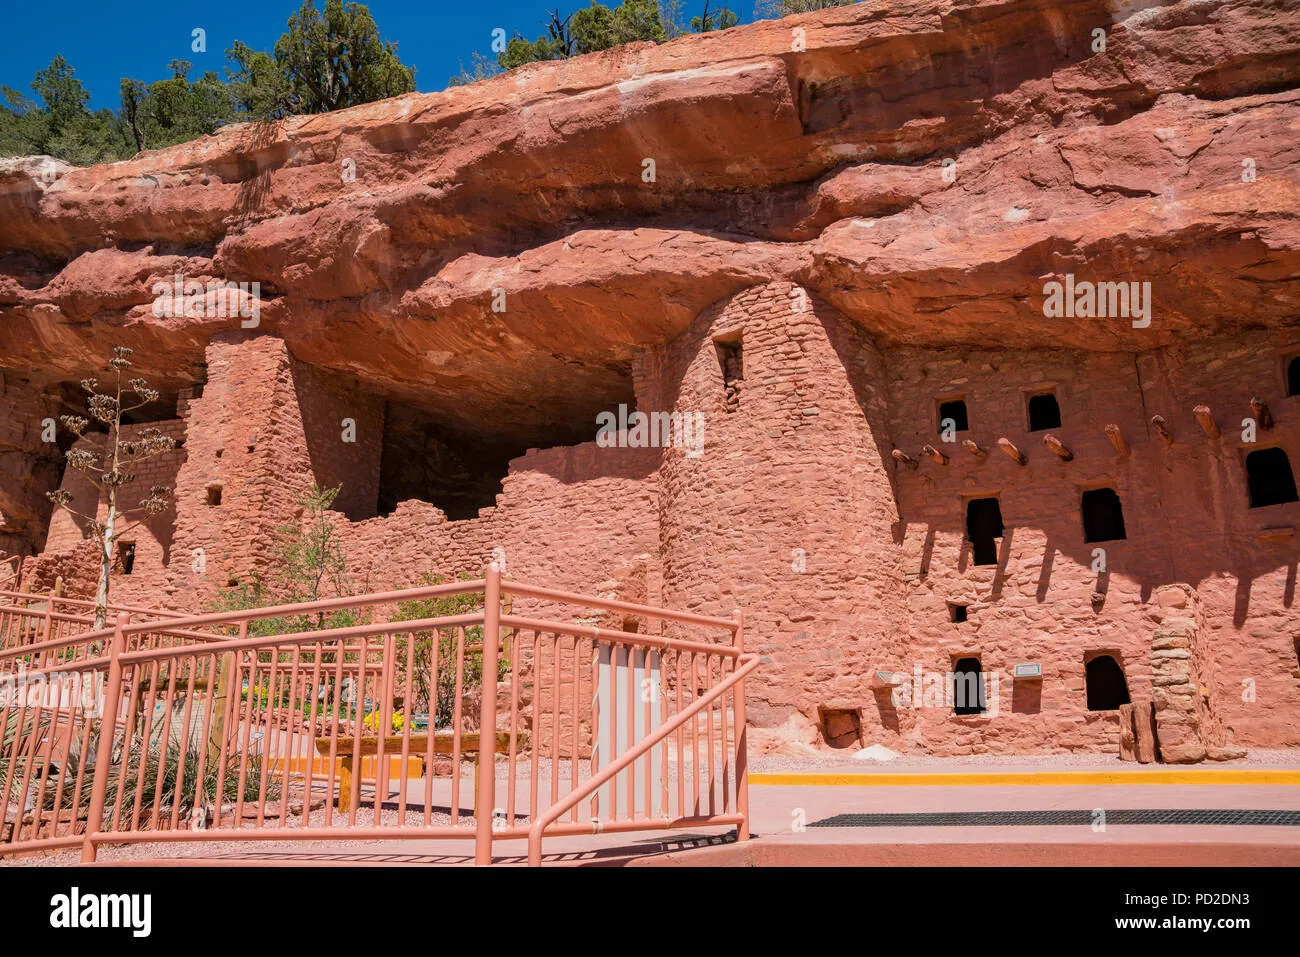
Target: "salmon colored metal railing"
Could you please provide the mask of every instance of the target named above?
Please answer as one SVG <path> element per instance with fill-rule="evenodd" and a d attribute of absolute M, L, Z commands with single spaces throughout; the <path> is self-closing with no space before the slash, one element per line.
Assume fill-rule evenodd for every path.
<path fill-rule="evenodd" d="M 741 616 L 726 619 L 613 601 L 504 580 L 493 565 L 480 580 L 288 606 L 137 622 L 123 611 L 110 631 L 41 635 L 43 640 L 0 651 L 0 679 L 42 683 L 42 694 L 12 694 L 0 701 L 0 853 L 81 847 L 83 861 L 94 861 L 101 846 L 132 843 L 458 839 L 473 843 L 475 863 L 491 863 L 496 841 L 527 839 L 530 863 L 540 863 L 544 837 L 698 826 L 732 825 L 748 837 L 744 680 L 758 662 L 743 651 Z M 390 620 L 403 603 L 456 597 L 458 613 L 411 620 Z M 591 611 L 646 624 L 647 632 L 603 628 L 564 618 L 591 617 Z M 528 602 L 539 617 L 512 612 Z"/>

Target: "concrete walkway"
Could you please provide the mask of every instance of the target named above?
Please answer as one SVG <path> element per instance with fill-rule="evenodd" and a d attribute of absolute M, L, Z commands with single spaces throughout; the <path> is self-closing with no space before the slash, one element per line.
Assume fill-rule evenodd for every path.
<path fill-rule="evenodd" d="M 1241 825 L 1116 825 L 1104 823 L 1103 812 L 1124 809 L 1252 809 L 1300 811 L 1300 786 L 1287 783 L 1232 783 L 1253 780 L 1246 770 L 1217 767 L 1173 769 L 1166 767 L 1119 772 L 1114 767 L 1034 771 L 1023 767 L 981 767 L 962 784 L 947 784 L 954 772 L 937 764 L 913 784 L 885 784 L 886 776 L 856 783 L 844 776 L 829 785 L 815 773 L 782 772 L 780 784 L 753 784 L 749 792 L 754 841 L 736 843 L 733 829 L 548 838 L 544 845 L 548 863 L 576 865 L 700 865 L 704 866 L 927 865 L 1287 865 L 1300 866 L 1300 827 Z M 470 863 L 464 843 L 413 840 L 305 848 L 291 845 L 206 850 L 205 864 L 429 865 Z M 818 822 L 841 814 L 1079 810 L 1098 826 L 815 826 Z M 527 846 L 522 840 L 502 840 L 496 844 L 498 863 L 523 864 Z M 1254 769 L 1254 781 L 1300 780 L 1300 767 Z M 1160 783 L 1159 771 L 1174 772 L 1187 783 Z M 1080 783 L 1056 784 L 1062 774 L 1075 774 Z"/>

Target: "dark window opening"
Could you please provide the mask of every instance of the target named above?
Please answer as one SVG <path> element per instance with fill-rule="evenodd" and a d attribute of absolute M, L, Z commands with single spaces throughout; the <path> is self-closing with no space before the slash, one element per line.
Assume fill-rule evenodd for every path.
<path fill-rule="evenodd" d="M 986 707 L 986 696 L 980 660 L 974 656 L 957 660 L 953 670 L 953 693 L 954 715 L 977 715 L 983 713 Z"/>
<path fill-rule="evenodd" d="M 1100 655 L 1086 662 L 1086 689 L 1088 710 L 1095 711 L 1117 710 L 1121 705 L 1131 703 L 1123 670 L 1111 655 Z"/>
<path fill-rule="evenodd" d="M 222 502 L 222 487 L 217 485 L 207 487 L 207 502 L 208 506 L 213 507 L 220 506 Z"/>
<path fill-rule="evenodd" d="M 1251 508 L 1256 508 L 1298 501 L 1297 489 L 1289 461 L 1285 451 L 1279 448 L 1269 448 L 1250 452 L 1245 459 Z"/>
<path fill-rule="evenodd" d="M 1029 432 L 1061 427 L 1061 414 L 1059 404 L 1055 394 L 1049 392 L 1029 396 L 1028 403 Z"/>
<path fill-rule="evenodd" d="M 966 605 L 954 603 L 948 603 L 948 608 L 950 616 L 950 620 L 955 623 L 964 622 L 968 620 L 968 609 Z"/>
<path fill-rule="evenodd" d="M 998 499 L 994 498 L 971 499 L 967 505 L 966 527 L 968 540 L 972 543 L 974 565 L 997 565 L 997 541 L 1005 532 Z"/>
<path fill-rule="evenodd" d="M 1081 501 L 1085 538 L 1086 542 L 1100 542 L 1126 539 L 1126 534 L 1121 503 L 1116 492 L 1108 487 L 1083 492 Z"/>
<path fill-rule="evenodd" d="M 743 369 L 743 341 L 738 335 L 733 338 L 725 340 L 714 340 L 722 375 L 724 388 L 724 410 L 733 413 L 738 408 L 741 388 L 744 376 Z"/>
<path fill-rule="evenodd" d="M 1293 396 L 1300 395 L 1300 355 L 1289 360 L 1287 367 L 1287 396 Z"/>
<path fill-rule="evenodd" d="M 965 401 L 959 399 L 942 402 L 939 407 L 939 430 L 941 434 L 945 429 L 945 420 L 952 420 L 952 428 L 956 431 L 967 431 L 969 427 L 967 409 Z"/>
<path fill-rule="evenodd" d="M 134 542 L 118 542 L 116 550 L 115 570 L 124 575 L 131 575 L 134 564 L 136 546 Z"/>

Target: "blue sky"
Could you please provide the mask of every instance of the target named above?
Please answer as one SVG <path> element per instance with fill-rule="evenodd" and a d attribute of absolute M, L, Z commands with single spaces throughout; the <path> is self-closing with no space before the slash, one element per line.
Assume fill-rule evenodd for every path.
<path fill-rule="evenodd" d="M 5 25 L 0 34 L 0 85 L 10 86 L 31 97 L 32 76 L 61 52 L 91 94 L 92 108 L 118 107 L 120 77 L 130 77 L 150 82 L 168 77 L 167 63 L 175 58 L 192 61 L 191 79 L 209 69 L 221 73 L 226 65 L 224 52 L 238 38 L 256 49 L 270 50 L 301 0 L 205 0 L 0 0 Z M 417 68 L 417 89 L 427 92 L 443 89 L 449 77 L 470 63 L 473 50 L 490 53 L 491 30 L 498 27 L 533 38 L 542 32 L 546 10 L 558 7 L 565 15 L 590 0 L 490 0 L 483 2 L 436 0 L 373 0 L 367 4 L 385 39 L 396 41 L 402 61 Z M 733 0 L 729 5 L 748 23 L 752 18 L 754 0 Z M 206 29 L 206 53 L 191 51 L 193 29 Z M 698 15 L 704 0 L 688 0 L 684 5 L 688 15 Z"/>

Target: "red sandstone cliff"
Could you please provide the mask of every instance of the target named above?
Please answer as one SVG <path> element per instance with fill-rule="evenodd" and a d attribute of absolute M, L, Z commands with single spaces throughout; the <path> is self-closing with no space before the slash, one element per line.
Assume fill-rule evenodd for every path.
<path fill-rule="evenodd" d="M 1102 652 L 1123 662 L 1134 695 L 1150 695 L 1156 588 L 1188 582 L 1206 622 L 1190 646 L 1211 648 L 1219 711 L 1204 721 L 1255 744 L 1297 744 L 1293 590 L 1300 503 L 1248 510 L 1234 427 L 1257 391 L 1275 405 L 1278 442 L 1300 461 L 1300 417 L 1280 379 L 1300 309 L 1300 10 L 1287 0 L 1160 3 L 894 0 L 523 68 L 482 84 L 221 134 L 115 165 L 76 170 L 42 158 L 0 162 L 0 396 L 12 413 L 0 421 L 0 549 L 72 549 L 75 529 L 48 527 L 40 491 L 58 472 L 35 433 L 114 343 L 134 347 L 143 372 L 179 401 L 187 432 L 174 526 L 141 547 L 138 579 L 184 605 L 198 595 L 189 554 L 205 548 L 216 585 L 266 559 L 276 524 L 292 516 L 294 483 L 345 481 L 348 543 L 372 584 L 408 584 L 423 568 L 473 568 L 502 546 L 513 573 L 558 585 L 722 613 L 742 605 L 765 668 L 753 691 L 752 721 L 810 741 L 823 710 L 859 712 L 866 735 L 898 747 L 953 752 L 1104 748 L 1119 734 L 1110 713 L 1082 708 L 1086 660 Z M 876 670 L 946 671 L 967 654 L 997 672 L 1027 659 L 1044 665 L 1043 685 L 1010 689 L 1004 720 L 894 710 Z M 588 443 L 517 457 L 495 506 L 459 522 L 424 502 L 383 503 L 383 484 L 461 469 L 427 433 L 429 424 L 475 438 L 506 460 L 527 447 Z M 641 409 L 708 410 L 709 455 L 596 454 L 592 413 L 634 400 Z M 1044 283 L 1070 274 L 1089 281 L 1152 283 L 1151 323 L 1045 316 Z M 261 317 L 155 317 L 153 287 L 174 277 L 262 284 Z M 899 469 L 889 454 L 935 442 L 935 401 L 960 395 L 971 407 L 970 439 L 991 452 Z M 1101 574 L 1080 528 L 1079 491 L 1118 487 L 1129 529 Z M 1007 527 L 995 566 L 972 566 L 961 511 L 976 496 L 1000 496 Z M 1025 389 L 1058 389 L 1071 461 L 1057 459 L 1023 421 Z M 719 372 L 718 347 L 745 334 L 739 408 Z M 1190 409 L 1213 403 L 1223 435 L 1205 441 Z M 1006 435 L 1029 451 L 1024 466 L 994 448 Z M 357 421 L 360 445 L 337 443 L 341 415 Z M 1116 424 L 1132 452 L 1118 457 L 1102 428 Z M 1172 445 L 1150 431 L 1152 413 L 1169 418 Z M 1237 700 L 1244 679 L 1259 683 L 1258 705 Z M 380 437 L 398 472 L 379 475 Z"/>

